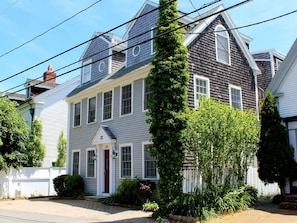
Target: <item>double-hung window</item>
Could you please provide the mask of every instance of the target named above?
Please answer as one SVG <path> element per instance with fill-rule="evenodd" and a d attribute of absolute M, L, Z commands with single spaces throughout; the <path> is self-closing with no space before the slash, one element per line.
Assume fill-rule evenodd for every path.
<path fill-rule="evenodd" d="M 113 107 L 112 109 L 113 99 L 113 92 L 111 89 L 110 91 L 104 92 L 103 95 L 103 102 L 102 119 L 104 120 L 108 120 L 112 119 L 112 111 Z"/>
<path fill-rule="evenodd" d="M 91 97 L 93 98 L 89 98 L 88 101 L 88 123 L 92 123 L 96 121 L 96 97 Z"/>
<path fill-rule="evenodd" d="M 130 145 L 122 145 L 124 146 L 120 146 L 120 174 L 121 178 L 131 178 L 132 176 L 132 146 Z"/>
<path fill-rule="evenodd" d="M 92 178 L 95 177 L 95 150 L 87 150 L 87 176 L 88 178 Z"/>
<path fill-rule="evenodd" d="M 209 97 L 210 95 L 209 79 L 201 76 L 195 75 L 194 76 L 194 87 L 195 103 L 195 107 L 199 106 L 198 105 L 199 99 L 201 96 L 205 96 Z"/>
<path fill-rule="evenodd" d="M 129 85 L 122 86 L 121 89 L 121 115 L 125 115 L 133 113 L 132 112 L 132 84 L 127 84 Z"/>
<path fill-rule="evenodd" d="M 85 83 L 91 80 L 91 72 L 92 62 L 93 61 L 89 60 L 83 63 L 82 74 L 82 83 Z"/>
<path fill-rule="evenodd" d="M 80 160 L 80 155 L 79 151 L 73 151 L 72 156 L 72 175 L 74 175 L 79 174 Z"/>
<path fill-rule="evenodd" d="M 143 109 L 144 111 L 148 109 L 148 101 L 152 96 L 152 92 L 149 87 L 148 83 L 145 79 L 144 81 L 143 88 Z"/>
<path fill-rule="evenodd" d="M 236 86 L 230 85 L 229 87 L 229 91 L 230 105 L 235 109 L 243 110 L 242 109 L 242 95 L 241 88 Z"/>
<path fill-rule="evenodd" d="M 216 44 L 216 57 L 217 61 L 228 64 L 230 64 L 230 48 L 229 37 L 228 33 L 225 28 L 221 25 L 219 25 L 215 28 Z"/>
<path fill-rule="evenodd" d="M 80 126 L 81 124 L 81 102 L 76 103 L 74 104 L 73 119 L 73 126 L 76 127 Z"/>
<path fill-rule="evenodd" d="M 156 158 L 157 157 L 152 156 L 149 150 L 149 148 L 150 144 L 143 144 L 143 151 L 144 157 L 143 155 L 144 161 L 144 178 L 153 179 L 157 178 Z"/>

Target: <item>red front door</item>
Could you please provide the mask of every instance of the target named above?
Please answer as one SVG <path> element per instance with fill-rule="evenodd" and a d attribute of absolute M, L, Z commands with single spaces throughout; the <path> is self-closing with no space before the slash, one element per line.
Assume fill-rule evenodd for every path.
<path fill-rule="evenodd" d="M 105 180 L 104 187 L 104 191 L 105 193 L 109 193 L 109 156 L 110 158 L 109 154 L 109 150 L 104 150 L 104 182 Z"/>

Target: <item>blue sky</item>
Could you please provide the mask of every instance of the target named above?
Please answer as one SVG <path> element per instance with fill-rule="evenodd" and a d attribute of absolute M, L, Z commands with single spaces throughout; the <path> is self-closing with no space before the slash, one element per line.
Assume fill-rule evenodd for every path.
<path fill-rule="evenodd" d="M 92 7 L 31 42 L 12 52 L 0 57 L 0 81 L 5 78 L 20 72 L 62 52 L 91 38 L 95 31 L 104 32 L 129 20 L 135 15 L 145 1 L 146 0 L 102 0 Z M 96 2 L 96 0 L 1 0 L 0 7 L 0 56 L 28 41 L 72 16 L 78 12 Z M 275 49 L 283 54 L 287 53 L 297 36 L 297 13 L 266 23 L 239 30 L 253 39 L 251 46 L 251 51 L 257 51 L 269 49 Z M 272 18 L 297 9 L 297 0 L 291 0 L 282 1 L 276 0 L 254 0 L 227 12 L 236 26 L 242 26 Z M 0 91 L 4 91 L 19 85 L 24 84 L 27 78 L 36 78 L 41 76 L 49 64 L 53 64 L 54 70 L 79 60 L 84 50 L 86 45 L 84 45 L 76 49 L 27 71 L 8 80 L 0 83 Z M 186 12 L 194 11 L 192 4 L 197 8 L 212 1 L 210 0 L 179 0 L 179 10 Z M 78 70 L 56 79 L 58 83 L 62 83 L 81 73 Z M 223 0 L 213 6 L 221 4 L 227 7 L 242 1 L 240 0 Z M 57 72 L 58 75 L 81 65 L 77 63 L 73 66 Z M 117 35 L 124 35 L 125 27 L 114 31 Z M 16 91 L 24 87 L 20 87 L 9 91 Z M 151 0 L 155 3 L 159 0 Z"/>

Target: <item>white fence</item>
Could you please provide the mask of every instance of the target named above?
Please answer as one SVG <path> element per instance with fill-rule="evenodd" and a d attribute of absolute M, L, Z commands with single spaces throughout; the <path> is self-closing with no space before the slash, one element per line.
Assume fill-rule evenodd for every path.
<path fill-rule="evenodd" d="M 49 196 L 56 195 L 53 184 L 53 179 L 58 176 L 66 173 L 66 168 L 55 168 L 57 167 L 46 168 L 26 167 L 19 171 L 12 169 L 6 173 L 3 171 L 0 172 L 0 199 L 5 198 L 25 197 L 44 196 Z"/>
<path fill-rule="evenodd" d="M 252 186 L 258 190 L 258 195 L 261 196 L 261 195 L 265 196 L 278 194 L 280 193 L 278 185 L 276 183 L 272 184 L 268 184 L 266 185 L 259 179 L 258 175 L 257 168 L 253 167 L 248 168 L 247 179 L 247 184 L 251 186 Z M 183 172 L 184 176 L 183 187 L 183 192 L 193 192 L 195 187 L 201 188 L 202 186 L 202 182 L 201 175 L 199 174 L 197 170 L 191 169 L 185 169 Z"/>

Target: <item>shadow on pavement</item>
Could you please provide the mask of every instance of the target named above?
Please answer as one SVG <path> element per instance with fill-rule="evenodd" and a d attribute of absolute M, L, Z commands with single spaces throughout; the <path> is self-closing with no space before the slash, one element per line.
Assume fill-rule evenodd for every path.
<path fill-rule="evenodd" d="M 265 211 L 271 213 L 287 215 L 297 215 L 297 210 L 280 209 L 278 205 L 271 202 L 271 200 L 260 200 L 262 201 L 258 201 L 255 206 L 254 209 L 257 210 Z"/>

